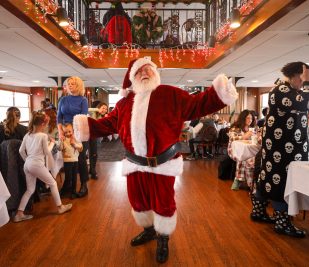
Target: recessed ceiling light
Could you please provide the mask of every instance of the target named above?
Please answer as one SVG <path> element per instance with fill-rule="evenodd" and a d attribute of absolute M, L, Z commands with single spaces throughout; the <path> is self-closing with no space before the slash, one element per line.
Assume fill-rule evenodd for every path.
<path fill-rule="evenodd" d="M 255 83 L 259 82 L 257 81 L 259 80 L 253 80 L 250 82 Z"/>
<path fill-rule="evenodd" d="M 99 80 L 103 83 L 106 83 L 108 81 L 104 80 Z"/>
<path fill-rule="evenodd" d="M 4 70 L 0 70 L 0 73 L 6 73 L 8 71 Z"/>
<path fill-rule="evenodd" d="M 192 80 L 187 80 L 188 83 L 192 83 L 194 81 Z"/>
<path fill-rule="evenodd" d="M 38 80 L 34 80 L 31 82 L 36 83 L 40 83 L 40 81 Z"/>

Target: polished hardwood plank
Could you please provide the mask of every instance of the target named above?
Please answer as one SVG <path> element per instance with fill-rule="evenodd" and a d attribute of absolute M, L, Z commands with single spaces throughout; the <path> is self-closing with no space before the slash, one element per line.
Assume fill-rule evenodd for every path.
<path fill-rule="evenodd" d="M 121 162 L 100 162 L 98 166 L 99 180 L 89 182 L 89 194 L 86 198 L 73 200 L 73 210 L 69 213 L 62 215 L 57 215 L 51 197 L 47 196 L 34 205 L 33 220 L 17 223 L 10 223 L 0 228 L 0 266 L 62 266 L 159 266 L 155 261 L 156 241 L 152 242 L 143 246 L 134 248 L 129 245 L 130 239 L 141 231 L 132 218 L 126 192 L 126 178 L 121 176 Z M 217 178 L 217 170 L 218 162 L 214 160 L 210 161 L 199 160 L 184 163 L 184 174 L 177 179 L 175 186 L 178 211 L 178 222 L 177 227 L 169 242 L 170 254 L 168 262 L 163 266 L 309 266 L 309 237 L 302 239 L 295 239 L 275 234 L 271 225 L 250 222 L 249 215 L 251 207 L 247 191 L 230 191 L 231 181 L 222 181 Z M 305 221 L 300 214 L 293 222 L 309 231 L 308 215 Z M 70 201 L 66 198 L 64 202 Z"/>

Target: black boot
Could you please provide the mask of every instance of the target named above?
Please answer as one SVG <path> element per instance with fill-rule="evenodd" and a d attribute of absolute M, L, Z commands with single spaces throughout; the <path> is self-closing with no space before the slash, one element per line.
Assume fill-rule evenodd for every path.
<path fill-rule="evenodd" d="M 251 219 L 254 221 L 259 222 L 270 223 L 274 224 L 275 222 L 275 218 L 268 215 L 266 209 L 268 203 L 266 202 L 268 201 L 258 200 L 257 200 L 255 196 L 253 196 L 251 197 L 252 205 L 252 211 L 250 215 Z"/>
<path fill-rule="evenodd" d="M 78 194 L 78 197 L 81 198 L 87 195 L 88 193 L 87 183 L 82 183 L 81 186 L 80 190 Z"/>
<path fill-rule="evenodd" d="M 157 245 L 156 258 L 157 262 L 162 263 L 166 262 L 168 258 L 169 252 L 168 246 L 169 236 L 165 235 L 158 235 L 157 241 Z"/>
<path fill-rule="evenodd" d="M 131 240 L 131 246 L 136 246 L 144 244 L 152 240 L 156 239 L 156 232 L 153 226 L 146 228 L 143 229 L 145 230 Z"/>
<path fill-rule="evenodd" d="M 97 156 L 91 156 L 90 161 L 90 173 L 89 171 L 91 179 L 97 180 L 98 178 L 96 171 L 96 168 Z"/>
<path fill-rule="evenodd" d="M 291 222 L 290 217 L 287 213 L 286 211 L 282 212 L 278 211 L 275 211 L 275 223 L 274 230 L 276 233 L 283 234 L 294 237 L 302 238 L 305 237 L 306 233 L 304 230 L 301 230 L 295 227 Z"/>

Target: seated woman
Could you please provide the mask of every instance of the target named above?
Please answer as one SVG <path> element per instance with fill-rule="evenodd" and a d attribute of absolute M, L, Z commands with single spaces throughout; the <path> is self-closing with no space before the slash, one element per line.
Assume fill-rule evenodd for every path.
<path fill-rule="evenodd" d="M 228 154 L 232 159 L 236 161 L 236 171 L 234 181 L 231 188 L 233 190 L 238 190 L 239 188 L 240 182 L 247 182 L 248 187 L 251 188 L 252 186 L 254 167 L 254 157 L 249 159 L 245 161 L 239 161 L 233 156 L 231 147 L 231 143 L 236 140 L 250 140 L 253 133 L 252 131 L 249 131 L 249 128 L 252 123 L 253 118 L 252 117 L 252 113 L 248 110 L 243 110 L 239 115 L 237 120 L 231 127 L 229 134 Z"/>
<path fill-rule="evenodd" d="M 27 127 L 19 123 L 21 115 L 20 110 L 16 107 L 10 107 L 9 109 L 8 107 L 6 114 L 6 118 L 0 125 L 0 145 L 4 140 L 15 139 L 23 140 L 23 137 L 26 135 L 27 131 Z"/>

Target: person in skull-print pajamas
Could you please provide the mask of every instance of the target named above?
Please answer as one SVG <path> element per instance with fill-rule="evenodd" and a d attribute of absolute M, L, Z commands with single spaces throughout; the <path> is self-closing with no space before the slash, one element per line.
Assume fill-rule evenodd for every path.
<path fill-rule="evenodd" d="M 284 194 L 288 168 L 291 161 L 308 161 L 308 136 L 307 131 L 308 123 L 307 119 L 309 95 L 309 68 L 304 62 L 293 62 L 284 66 L 281 71 L 285 77 L 285 81 L 279 81 L 275 87 L 269 92 L 269 112 L 267 116 L 262 136 L 262 150 L 261 171 L 258 180 L 258 193 L 252 198 L 253 206 L 253 210 L 251 214 L 251 218 L 256 221 L 262 221 L 275 223 L 275 232 L 296 237 L 305 237 L 305 232 L 293 226 L 287 213 L 288 207 L 284 200 Z M 274 218 L 269 217 L 266 213 L 266 199 L 272 200 L 272 205 L 274 209 Z"/>

